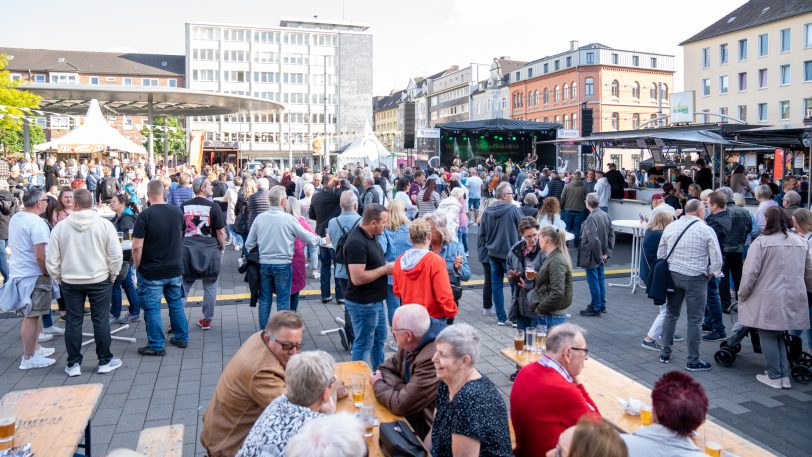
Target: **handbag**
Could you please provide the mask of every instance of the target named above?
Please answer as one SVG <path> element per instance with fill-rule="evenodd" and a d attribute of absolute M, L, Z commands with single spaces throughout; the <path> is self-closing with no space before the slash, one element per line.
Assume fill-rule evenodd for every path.
<path fill-rule="evenodd" d="M 461 299 L 463 291 L 461 281 L 459 275 L 455 273 L 449 275 L 450 283 L 454 299 L 458 302 Z"/>
<path fill-rule="evenodd" d="M 697 221 L 693 221 L 681 232 L 677 239 L 665 258 L 658 259 L 651 270 L 651 280 L 649 281 L 648 294 L 649 298 L 654 299 L 655 305 L 659 305 L 665 302 L 663 299 L 665 295 L 671 294 L 675 292 L 675 288 L 672 276 L 668 264 L 668 259 L 670 258 L 679 242 L 684 235 Z M 665 294 L 661 294 L 663 286 Z"/>
<path fill-rule="evenodd" d="M 123 261 L 122 264 L 121 268 L 117 277 L 116 280 L 123 281 L 126 277 L 129 271 L 130 265 L 130 261 Z"/>
<path fill-rule="evenodd" d="M 379 430 L 379 442 L 381 451 L 385 457 L 426 457 L 428 453 L 407 422 L 400 420 L 396 420 L 398 421 L 382 423 Z"/>

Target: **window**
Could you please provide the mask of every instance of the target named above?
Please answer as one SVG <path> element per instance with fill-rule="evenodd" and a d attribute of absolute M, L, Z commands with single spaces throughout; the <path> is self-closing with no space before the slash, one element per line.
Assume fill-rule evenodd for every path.
<path fill-rule="evenodd" d="M 572 66 L 572 58 L 571 56 L 567 56 L 565 59 L 565 63 L 567 69 L 568 68 Z"/>
<path fill-rule="evenodd" d="M 639 82 L 635 81 L 632 85 L 632 97 L 635 98 L 639 99 L 640 97 L 640 86 Z"/>
<path fill-rule="evenodd" d="M 651 57 L 650 60 L 650 64 L 651 68 L 657 68 L 657 58 L 655 57 Z"/>
<path fill-rule="evenodd" d="M 742 92 L 747 90 L 747 72 L 740 72 L 742 73 L 738 73 L 738 91 Z"/>
<path fill-rule="evenodd" d="M 611 121 L 612 129 L 617 131 L 618 129 L 619 131 L 619 113 L 615 112 L 614 111 L 611 115 Z"/>
<path fill-rule="evenodd" d="M 578 128 L 579 128 L 577 121 L 577 113 L 573 113 L 571 116 L 572 127 L 573 129 Z"/>
<path fill-rule="evenodd" d="M 707 78 L 702 80 L 702 95 L 705 96 L 710 96 L 711 92 L 710 78 Z"/>
<path fill-rule="evenodd" d="M 549 63 L 544 63 L 543 66 L 543 70 L 544 74 L 548 73 L 549 71 Z"/>
<path fill-rule="evenodd" d="M 563 117 L 563 124 L 565 129 L 570 129 L 571 127 L 569 117 L 569 115 L 565 114 Z"/>
<path fill-rule="evenodd" d="M 788 120 L 790 116 L 790 101 L 786 100 L 782 101 L 779 101 L 779 116 L 781 120 Z"/>
<path fill-rule="evenodd" d="M 740 121 L 745 122 L 747 121 L 747 106 L 745 105 L 739 105 L 737 109 L 737 116 Z"/>
<path fill-rule="evenodd" d="M 202 70 L 192 70 L 192 79 L 195 81 L 201 81 L 206 82 L 219 81 L 219 73 L 217 70 L 213 70 L 209 69 L 209 70 L 204 69 Z"/>
<path fill-rule="evenodd" d="M 747 56 L 748 52 L 747 46 L 748 40 L 746 39 L 740 39 L 738 42 L 738 60 L 741 61 L 747 60 Z"/>
<path fill-rule="evenodd" d="M 559 60 L 555 60 L 554 63 L 554 70 L 557 71 L 560 69 L 560 62 Z"/>
<path fill-rule="evenodd" d="M 612 64 L 617 65 L 619 64 L 619 54 L 617 53 L 613 53 L 611 54 Z"/>
<path fill-rule="evenodd" d="M 619 97 L 619 83 L 617 80 L 613 80 L 611 84 L 611 96 L 615 97 Z"/>
<path fill-rule="evenodd" d="M 768 83 L 768 72 L 766 68 L 764 69 L 759 69 L 758 72 L 759 88 L 762 89 L 767 87 Z"/>
<path fill-rule="evenodd" d="M 177 79 L 168 79 L 167 82 L 167 86 L 172 88 L 176 88 L 177 86 Z"/>
<path fill-rule="evenodd" d="M 132 78 L 128 77 L 124 77 L 126 78 L 122 78 L 122 85 L 127 86 L 131 86 L 133 85 L 133 81 Z"/>
<path fill-rule="evenodd" d="M 219 39 L 219 30 L 211 27 L 194 27 L 192 33 L 193 39 L 198 40 L 206 40 L 210 41 Z"/>
<path fill-rule="evenodd" d="M 515 81 L 519 81 L 521 79 L 520 77 L 520 73 L 521 75 L 520 71 L 516 71 L 518 72 L 515 72 Z"/>
<path fill-rule="evenodd" d="M 586 63 L 589 64 L 594 64 L 594 53 L 592 52 L 587 52 L 586 55 Z"/>
<path fill-rule="evenodd" d="M 779 35 L 780 48 L 780 52 L 784 53 L 785 52 L 789 52 L 791 48 L 791 32 L 789 28 L 780 30 Z"/>
<path fill-rule="evenodd" d="M 91 76 L 89 79 L 89 84 L 94 85 L 99 85 L 100 83 L 100 78 L 97 76 Z"/>
<path fill-rule="evenodd" d="M 623 156 L 620 154 L 612 154 L 610 155 L 612 163 L 616 164 L 618 169 L 622 169 L 623 167 Z"/>
<path fill-rule="evenodd" d="M 768 49 L 769 43 L 768 34 L 762 34 L 758 36 L 759 43 L 758 48 L 759 46 L 759 55 L 760 57 L 767 56 L 768 54 Z"/>
<path fill-rule="evenodd" d="M 803 102 L 804 106 L 804 115 L 812 117 L 812 98 L 805 98 Z"/>
<path fill-rule="evenodd" d="M 589 77 L 585 79 L 585 97 L 593 97 L 594 95 L 594 79 L 590 77 Z"/>
<path fill-rule="evenodd" d="M 78 77 L 76 74 L 54 73 L 50 73 L 50 80 L 51 84 L 77 84 Z"/>
<path fill-rule="evenodd" d="M 804 25 L 804 47 L 807 48 L 812 47 L 812 23 L 808 23 Z"/>
<path fill-rule="evenodd" d="M 58 129 L 66 129 L 70 128 L 70 117 L 51 117 L 51 128 Z"/>
<path fill-rule="evenodd" d="M 726 75 L 722 75 L 724 76 L 720 76 L 719 80 L 720 86 L 720 94 L 724 94 L 728 93 L 728 76 Z"/>
<path fill-rule="evenodd" d="M 223 29 L 223 41 L 249 41 L 251 36 L 249 30 L 241 29 Z"/>
<path fill-rule="evenodd" d="M 543 95 L 543 100 L 544 104 L 548 104 L 549 102 L 549 90 L 548 88 L 544 88 Z"/>
<path fill-rule="evenodd" d="M 41 74 L 38 74 L 34 75 L 34 82 L 37 83 L 45 83 L 46 81 L 46 75 Z"/>
<path fill-rule="evenodd" d="M 194 49 L 192 53 L 192 60 L 215 61 L 219 60 L 219 51 L 215 49 Z"/>
<path fill-rule="evenodd" d="M 126 116 L 123 120 L 122 125 L 123 130 L 132 130 L 134 125 L 133 122 L 132 118 L 126 118 Z"/>
<path fill-rule="evenodd" d="M 812 60 L 809 60 L 804 62 L 804 81 L 808 82 L 812 80 Z"/>
<path fill-rule="evenodd" d="M 758 120 L 761 122 L 766 122 L 768 118 L 768 107 L 767 103 L 759 103 L 758 106 Z"/>
<path fill-rule="evenodd" d="M 553 101 L 556 102 L 558 102 L 560 98 L 560 89 L 558 85 L 556 85 L 554 89 Z"/>
<path fill-rule="evenodd" d="M 652 83 L 650 86 L 650 98 L 653 99 L 657 99 L 657 85 L 656 83 Z"/>
<path fill-rule="evenodd" d="M 719 110 L 720 118 L 720 122 L 724 122 L 724 123 L 728 122 L 728 119 L 725 117 L 720 117 L 723 116 L 728 116 L 729 112 L 727 107 L 720 107 Z"/>
<path fill-rule="evenodd" d="M 668 100 L 668 88 L 667 84 L 663 83 L 661 83 L 661 98 Z"/>
<path fill-rule="evenodd" d="M 632 115 L 632 128 L 635 129 L 639 128 L 640 126 L 640 114 L 636 113 Z"/>
<path fill-rule="evenodd" d="M 791 80 L 791 74 L 790 65 L 781 65 L 779 74 L 780 76 L 780 85 L 786 85 L 790 84 Z"/>
<path fill-rule="evenodd" d="M 708 109 L 704 109 L 702 110 L 703 116 L 703 123 L 708 124 L 706 123 L 710 123 L 710 114 L 709 116 L 710 110 Z"/>
<path fill-rule="evenodd" d="M 527 77 L 528 79 L 533 77 L 533 70 L 532 68 L 528 68 L 527 73 Z"/>
<path fill-rule="evenodd" d="M 720 54 L 719 58 L 720 60 L 720 64 L 723 65 L 728 63 L 728 44 L 726 43 L 720 45 L 720 49 L 719 50 Z"/>
<path fill-rule="evenodd" d="M 711 62 L 710 53 L 710 49 L 711 48 L 707 47 L 706 48 L 702 48 L 702 68 L 706 68 L 710 67 L 710 60 Z"/>
<path fill-rule="evenodd" d="M 249 55 L 248 51 L 237 50 L 224 50 L 222 54 L 223 56 L 223 60 L 225 61 L 242 62 L 246 62 Z"/>
<path fill-rule="evenodd" d="M 632 62 L 633 66 L 640 66 L 640 60 L 639 56 L 635 55 L 633 56 L 632 57 Z"/>
<path fill-rule="evenodd" d="M 568 84 L 565 83 L 563 86 L 562 91 L 562 98 L 563 100 L 567 100 L 569 96 L 569 88 Z"/>
<path fill-rule="evenodd" d="M 280 43 L 280 32 L 274 32 L 266 31 L 262 32 L 258 31 L 254 31 L 254 41 L 262 43 Z"/>
<path fill-rule="evenodd" d="M 278 54 L 274 52 L 259 51 L 259 52 L 255 51 L 253 55 L 253 61 L 261 63 L 278 63 Z"/>
<path fill-rule="evenodd" d="M 577 84 L 574 80 L 571 85 L 571 99 L 573 100 L 577 100 L 577 93 L 578 95 L 577 88 Z"/>
<path fill-rule="evenodd" d="M 159 86 L 159 80 L 156 78 L 142 78 L 141 83 L 141 85 L 146 87 L 153 86 Z"/>

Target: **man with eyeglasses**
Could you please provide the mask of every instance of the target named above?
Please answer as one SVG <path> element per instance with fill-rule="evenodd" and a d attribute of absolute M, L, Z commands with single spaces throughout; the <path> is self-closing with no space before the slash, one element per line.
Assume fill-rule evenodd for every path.
<path fill-rule="evenodd" d="M 266 328 L 248 338 L 225 367 L 203 418 L 203 428 L 200 439 L 201 443 L 207 450 L 210 457 L 233 456 L 238 452 L 253 425 L 271 402 L 286 391 L 285 369 L 291 357 L 301 352 L 303 345 L 304 320 L 297 314 L 290 311 L 281 311 L 270 316 Z M 347 394 L 339 380 L 335 386 L 340 398 Z"/>
<path fill-rule="evenodd" d="M 547 339 L 547 351 L 538 361 L 522 368 L 515 380 L 510 396 L 511 421 L 514 428 L 516 440 L 514 455 L 518 457 L 543 454 L 555 447 L 560 434 L 586 416 L 596 420 L 600 418 L 600 413 L 579 379 L 589 352 L 585 338 L 586 330 L 574 324 L 566 323 L 554 327 L 549 333 Z"/>

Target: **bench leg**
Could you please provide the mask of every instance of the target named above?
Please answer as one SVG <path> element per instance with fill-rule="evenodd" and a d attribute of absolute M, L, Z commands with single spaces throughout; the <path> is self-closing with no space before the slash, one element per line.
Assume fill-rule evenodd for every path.
<path fill-rule="evenodd" d="M 86 427 L 85 432 L 84 443 L 77 446 L 84 449 L 84 454 L 88 457 L 92 457 L 91 444 L 91 421 L 89 420 Z"/>

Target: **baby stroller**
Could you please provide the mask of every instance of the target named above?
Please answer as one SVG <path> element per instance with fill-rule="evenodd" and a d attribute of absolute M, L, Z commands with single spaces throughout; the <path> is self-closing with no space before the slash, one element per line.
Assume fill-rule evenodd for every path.
<path fill-rule="evenodd" d="M 741 343 L 745 337 L 750 336 L 753 347 L 754 353 L 762 353 L 757 329 L 746 327 L 736 322 L 733 329 L 731 336 L 720 344 L 720 348 L 713 357 L 717 364 L 723 367 L 730 367 L 735 362 L 737 355 L 741 350 Z M 785 332 L 784 337 L 791 377 L 798 383 L 805 384 L 812 382 L 812 356 L 802 350 L 802 339 Z"/>

